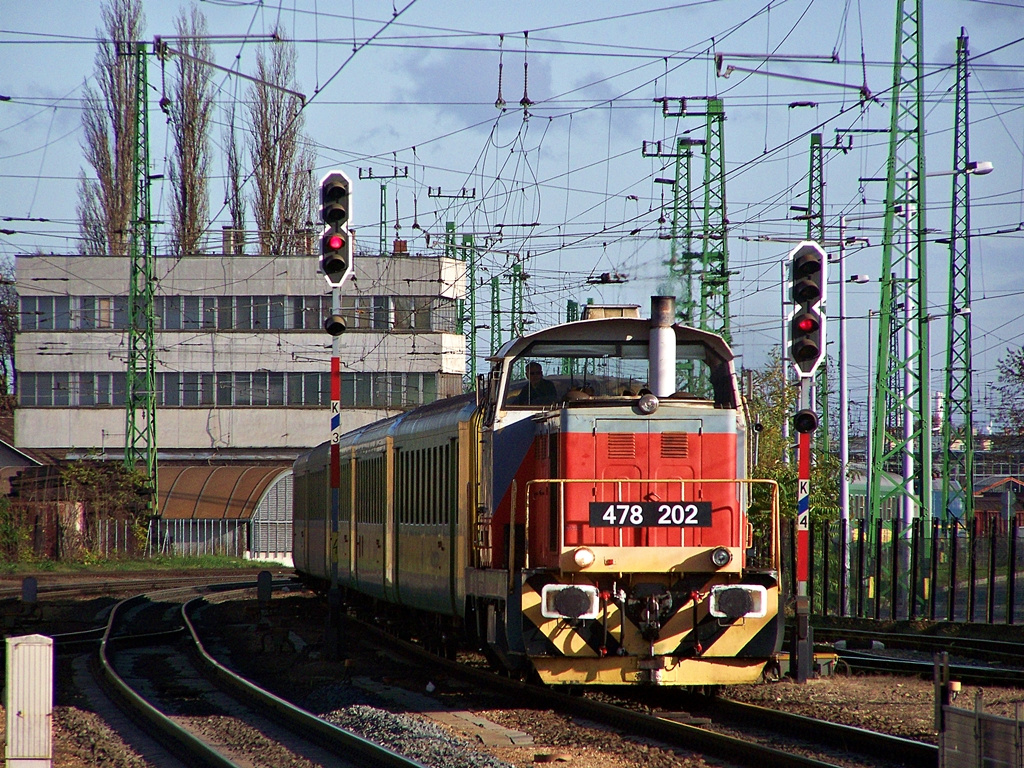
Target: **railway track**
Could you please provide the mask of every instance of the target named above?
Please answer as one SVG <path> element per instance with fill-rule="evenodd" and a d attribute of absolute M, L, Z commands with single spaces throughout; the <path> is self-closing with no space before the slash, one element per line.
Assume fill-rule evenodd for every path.
<path fill-rule="evenodd" d="M 99 660 L 103 680 L 121 706 L 176 759 L 190 766 L 200 765 L 220 768 L 298 764 L 301 758 L 313 765 L 394 768 L 422 768 L 417 763 L 323 721 L 244 680 L 212 658 L 201 646 L 189 614 L 197 605 L 182 602 L 194 596 L 194 588 L 149 593 L 122 601 L 112 611 L 100 643 Z"/>
<path fill-rule="evenodd" d="M 695 706 L 684 713 L 651 705 L 650 689 L 624 700 L 616 692 L 595 697 L 588 694 L 577 696 L 512 680 L 436 656 L 411 643 L 401 641 L 371 625 L 360 623 L 360 630 L 378 646 L 386 646 L 420 664 L 428 663 L 456 677 L 467 679 L 482 689 L 499 688 L 515 699 L 575 716 L 581 716 L 628 734 L 657 739 L 667 745 L 745 766 L 784 768 L 827 768 L 874 765 L 935 768 L 938 753 L 935 746 L 889 735 L 739 703 L 702 698 L 702 705 L 692 698 L 686 702 Z"/>
<path fill-rule="evenodd" d="M 838 629 L 821 630 L 815 629 L 815 641 L 830 640 L 835 649 L 842 669 L 850 671 L 931 677 L 935 666 L 934 654 L 946 653 L 954 659 L 949 665 L 950 677 L 962 683 L 980 686 L 1024 687 L 1024 669 L 1020 666 L 1024 653 L 1024 646 L 1019 642 L 920 634 Z"/>

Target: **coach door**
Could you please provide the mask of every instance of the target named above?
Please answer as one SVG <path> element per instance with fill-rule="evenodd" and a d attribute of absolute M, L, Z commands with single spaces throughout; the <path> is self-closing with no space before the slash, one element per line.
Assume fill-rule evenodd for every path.
<path fill-rule="evenodd" d="M 702 476 L 703 455 L 701 439 L 702 423 L 701 419 L 596 419 L 595 424 L 594 477 L 602 480 L 596 492 L 598 502 L 632 501 L 655 505 L 641 516 L 631 515 L 623 520 L 592 520 L 602 523 L 591 531 L 596 544 L 630 546 L 681 546 L 684 542 L 685 523 L 671 522 L 671 508 L 682 501 L 695 501 L 702 490 L 691 481 Z M 660 519 L 666 517 L 661 505 L 668 505 L 669 523 L 661 524 Z M 623 480 L 620 489 L 615 480 Z"/>

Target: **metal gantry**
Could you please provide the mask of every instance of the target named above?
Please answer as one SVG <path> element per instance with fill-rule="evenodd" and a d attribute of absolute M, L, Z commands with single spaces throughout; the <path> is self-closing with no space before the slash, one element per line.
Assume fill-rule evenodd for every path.
<path fill-rule="evenodd" d="M 929 346 L 926 303 L 925 192 L 923 45 L 922 36 L 923 0 L 898 0 L 897 7 L 893 84 L 889 99 L 891 104 L 881 273 L 882 277 L 872 433 L 872 467 L 869 500 L 871 514 L 878 514 L 889 499 L 898 500 L 901 521 L 908 526 L 913 517 L 929 515 L 931 488 L 931 436 L 929 412 Z M 887 402 L 893 403 L 903 422 L 899 430 L 886 428 Z M 883 483 L 884 470 L 897 463 L 902 466 L 902 482 Z M 890 329 L 903 345 L 898 355 L 890 353 Z M 903 303 L 903 311 L 894 311 L 897 297 Z M 901 229 L 896 216 L 902 216 L 904 225 Z"/>
<path fill-rule="evenodd" d="M 731 343 L 730 299 L 728 254 L 724 130 L 725 116 L 723 99 L 708 97 L 706 115 L 705 162 L 704 185 L 705 191 L 702 227 L 703 242 L 700 281 L 700 305 L 699 328 L 719 334 Z"/>
<path fill-rule="evenodd" d="M 953 480 L 959 480 L 963 501 L 963 520 L 970 519 L 973 514 L 974 470 L 973 408 L 972 399 L 970 201 L 968 79 L 968 38 L 963 28 L 957 41 L 955 125 L 954 129 L 950 250 L 950 276 L 947 318 L 947 349 L 945 372 L 945 410 L 942 421 L 942 482 L 941 513 L 944 518 L 949 519 Z"/>
<path fill-rule="evenodd" d="M 806 217 L 807 227 L 806 238 L 824 247 L 825 243 L 824 203 L 823 148 L 821 133 L 812 133 L 810 139 L 810 157 L 808 193 Z M 831 445 L 829 425 L 829 383 L 827 357 L 816 373 L 816 407 L 820 415 L 820 423 L 815 435 L 818 451 L 824 453 L 829 452 Z"/>
<path fill-rule="evenodd" d="M 133 181 L 128 308 L 128 348 L 126 372 L 126 422 L 124 464 L 131 471 L 142 463 L 150 500 L 150 511 L 156 513 L 157 469 L 156 397 L 154 326 L 155 262 L 152 243 L 148 134 L 147 83 L 147 52 L 145 43 L 136 43 L 130 59 L 134 68 L 135 105 L 135 134 L 133 142 Z"/>

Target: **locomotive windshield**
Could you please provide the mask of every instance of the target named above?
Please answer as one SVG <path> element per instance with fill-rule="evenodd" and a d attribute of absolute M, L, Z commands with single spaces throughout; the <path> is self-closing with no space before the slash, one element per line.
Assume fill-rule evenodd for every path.
<path fill-rule="evenodd" d="M 540 409 L 565 402 L 578 403 L 637 397 L 648 392 L 649 368 L 648 345 L 645 341 L 604 342 L 559 340 L 555 341 L 537 341 L 512 361 L 511 379 L 506 391 L 504 406 L 513 409 Z M 713 400 L 718 407 L 735 407 L 735 397 L 728 365 L 702 343 L 687 343 L 676 346 L 677 368 L 676 393 L 671 397 Z"/>

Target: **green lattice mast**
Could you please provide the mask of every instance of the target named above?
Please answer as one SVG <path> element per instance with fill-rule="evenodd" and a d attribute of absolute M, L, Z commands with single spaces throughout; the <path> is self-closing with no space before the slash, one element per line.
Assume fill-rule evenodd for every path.
<path fill-rule="evenodd" d="M 133 144 L 133 183 L 128 310 L 128 350 L 126 376 L 126 432 L 124 462 L 127 469 L 132 470 L 142 463 L 151 512 L 156 513 L 157 468 L 156 393 L 154 323 L 155 261 L 152 246 L 148 135 L 146 44 L 137 43 L 131 57 L 135 70 L 135 134 Z"/>
<path fill-rule="evenodd" d="M 968 80 L 968 38 L 963 28 L 957 42 L 956 77 L 956 99 L 952 175 L 952 215 L 950 245 L 950 275 L 947 326 L 948 345 L 945 375 L 945 409 L 942 425 L 942 490 L 941 515 L 948 519 L 953 479 L 959 480 L 963 495 L 963 518 L 968 521 L 973 515 L 974 459 L 972 385 L 971 259 L 970 244 L 970 202 Z"/>
<path fill-rule="evenodd" d="M 721 98 L 709 98 L 707 102 L 706 122 L 703 227 L 703 241 L 700 278 L 700 311 L 698 327 L 721 335 L 731 343 L 730 312 L 730 302 L 725 184 L 724 105 Z"/>
<path fill-rule="evenodd" d="M 931 489 L 931 441 L 928 376 L 929 351 L 926 298 L 924 111 L 922 39 L 923 0 L 897 0 L 893 87 L 889 97 L 891 105 L 881 272 L 882 277 L 872 433 L 872 463 L 870 497 L 870 514 L 878 515 L 890 498 L 897 503 L 901 520 L 907 525 L 916 516 L 929 516 Z M 887 485 L 883 483 L 883 470 L 895 464 L 901 466 L 902 481 Z M 902 423 L 897 430 L 886 430 L 887 403 L 892 403 Z M 890 328 L 902 345 L 901 354 L 890 354 L 889 337 Z M 903 312 L 893 312 L 896 298 L 903 300 Z M 902 215 L 904 227 L 898 226 L 897 215 Z"/>

